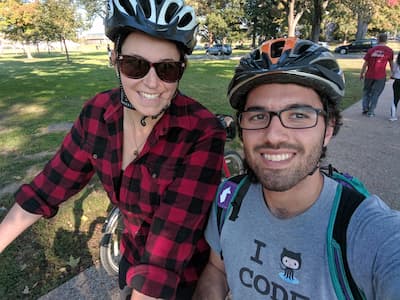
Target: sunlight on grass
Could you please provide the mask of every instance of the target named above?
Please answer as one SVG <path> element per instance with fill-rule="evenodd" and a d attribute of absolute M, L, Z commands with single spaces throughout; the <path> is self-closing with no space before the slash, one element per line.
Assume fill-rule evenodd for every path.
<path fill-rule="evenodd" d="M 45 113 L 47 112 L 47 110 L 44 106 L 35 104 L 25 105 L 21 105 L 15 104 L 10 110 L 12 114 L 16 114 L 21 116 L 29 114 L 33 114 L 39 117 Z"/>
<path fill-rule="evenodd" d="M 0 152 L 3 154 L 7 154 L 12 152 L 21 149 L 21 146 L 27 144 L 25 143 L 29 143 L 30 137 L 25 135 L 21 134 L 20 130 L 16 129 L 8 129 L 6 133 L 2 132 L 1 131 L 0 140 Z M 1 155 L 0 158 L 1 160 Z"/>

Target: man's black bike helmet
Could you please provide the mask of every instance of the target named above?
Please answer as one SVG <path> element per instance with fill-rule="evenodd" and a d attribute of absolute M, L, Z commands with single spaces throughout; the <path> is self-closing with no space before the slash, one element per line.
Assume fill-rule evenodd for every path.
<path fill-rule="evenodd" d="M 182 45 L 186 54 L 191 54 L 196 43 L 196 36 L 198 28 L 198 23 L 193 8 L 185 4 L 183 0 L 108 0 L 107 9 L 107 15 L 104 21 L 105 25 L 105 30 L 107 37 L 115 43 L 122 31 L 129 30 L 139 30 L 152 36 L 176 42 Z"/>
<path fill-rule="evenodd" d="M 307 40 L 303 40 L 295 38 L 281 38 L 268 41 L 264 43 L 257 49 L 242 58 L 235 70 L 235 74 L 228 87 L 228 96 L 231 106 L 235 109 L 240 111 L 244 109 L 247 95 L 250 90 L 262 84 L 269 83 L 293 83 L 310 87 L 317 91 L 322 96 L 324 96 L 336 106 L 337 106 L 344 95 L 344 78 L 343 73 L 332 53 L 327 49 Z"/>

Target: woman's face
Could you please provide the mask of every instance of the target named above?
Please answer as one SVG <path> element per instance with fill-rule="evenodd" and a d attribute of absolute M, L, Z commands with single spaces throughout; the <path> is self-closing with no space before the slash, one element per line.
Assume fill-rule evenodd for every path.
<path fill-rule="evenodd" d="M 164 107 L 168 106 L 177 89 L 178 82 L 169 83 L 160 79 L 153 66 L 143 78 L 133 79 L 128 77 L 120 70 L 121 81 L 126 95 L 129 101 L 134 107 L 136 111 L 144 116 L 154 116 L 160 113 Z M 121 50 L 121 55 L 136 56 L 144 59 L 152 63 L 171 61 L 176 62 L 180 60 L 180 54 L 175 44 L 169 41 L 152 37 L 142 32 L 133 32 L 124 40 Z"/>

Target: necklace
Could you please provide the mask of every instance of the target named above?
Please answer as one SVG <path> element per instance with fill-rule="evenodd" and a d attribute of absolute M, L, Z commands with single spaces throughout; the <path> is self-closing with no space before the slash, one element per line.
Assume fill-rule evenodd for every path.
<path fill-rule="evenodd" d="M 150 126 L 138 126 L 137 119 L 132 113 L 132 111 L 125 111 L 124 107 L 124 135 L 125 137 L 124 148 L 126 152 L 128 160 L 135 159 L 138 157 L 141 151 L 147 140 L 148 135 L 151 128 Z M 139 129 L 141 130 L 136 130 Z"/>
<path fill-rule="evenodd" d="M 137 141 L 138 139 L 136 129 L 135 123 L 133 121 L 133 133 L 134 131 L 133 137 L 133 141 L 135 148 L 133 151 L 133 155 L 135 159 L 139 154 L 140 153 L 142 148 L 146 141 L 146 139 L 145 139 L 140 143 L 138 145 Z"/>

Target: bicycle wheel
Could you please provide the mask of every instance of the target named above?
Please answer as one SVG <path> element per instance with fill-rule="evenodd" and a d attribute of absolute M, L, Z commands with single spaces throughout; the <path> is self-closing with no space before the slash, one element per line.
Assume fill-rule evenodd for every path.
<path fill-rule="evenodd" d="M 121 213 L 117 207 L 114 207 L 109 214 L 103 228 L 103 236 L 101 240 L 100 247 L 100 260 L 101 264 L 108 274 L 113 276 L 118 274 L 120 255 L 119 245 L 123 230 L 123 225 Z"/>
<path fill-rule="evenodd" d="M 225 174 L 228 172 L 223 171 L 223 177 L 225 178 L 236 175 L 242 174 L 244 171 L 244 165 L 243 160 L 239 154 L 236 151 L 232 150 L 226 150 L 224 154 L 225 163 L 228 169 L 229 173 L 230 174 Z"/>

